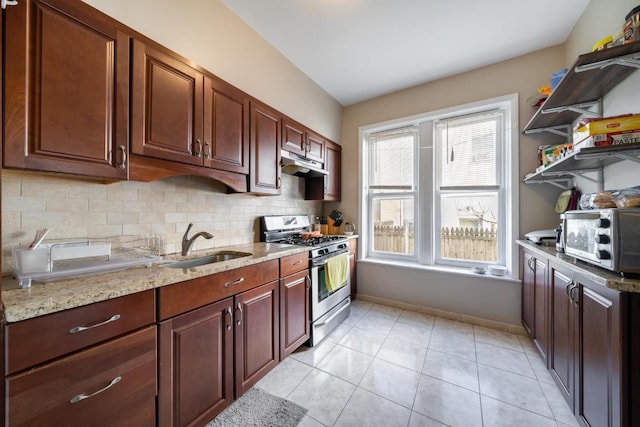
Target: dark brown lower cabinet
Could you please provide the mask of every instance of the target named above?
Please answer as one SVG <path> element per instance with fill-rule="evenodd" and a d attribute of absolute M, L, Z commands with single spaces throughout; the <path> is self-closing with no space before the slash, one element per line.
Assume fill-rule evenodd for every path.
<path fill-rule="evenodd" d="M 638 310 L 638 295 L 609 289 L 590 280 L 578 273 L 550 262 L 550 275 L 552 290 L 552 312 L 551 347 L 549 365 L 552 375 L 578 420 L 585 426 L 635 426 L 633 408 L 637 406 L 637 384 L 631 381 L 631 374 L 638 371 L 632 365 L 638 354 L 637 334 L 638 322 L 631 313 Z"/>
<path fill-rule="evenodd" d="M 285 358 L 294 351 L 302 344 L 309 339 L 310 333 L 309 310 L 309 300 L 310 284 L 309 271 L 306 269 L 279 280 L 280 282 L 280 356 L 281 360 Z"/>
<path fill-rule="evenodd" d="M 223 300 L 172 318 L 159 324 L 159 378 L 160 386 L 158 414 L 158 426 L 181 426 L 193 424 L 204 424 L 213 418 L 233 401 L 233 333 L 231 312 L 234 298 L 228 298 Z"/>
<path fill-rule="evenodd" d="M 237 398 L 254 385 L 254 384 L 279 363 L 279 296 L 278 281 L 274 281 L 234 296 L 235 348 L 235 375 L 236 383 L 235 392 Z"/>
<path fill-rule="evenodd" d="M 549 289 L 547 275 L 547 266 L 546 259 L 541 259 L 526 251 L 523 251 L 522 292 L 522 323 L 526 331 L 536 346 L 544 362 L 546 363 L 549 344 L 548 340 L 549 334 Z"/>

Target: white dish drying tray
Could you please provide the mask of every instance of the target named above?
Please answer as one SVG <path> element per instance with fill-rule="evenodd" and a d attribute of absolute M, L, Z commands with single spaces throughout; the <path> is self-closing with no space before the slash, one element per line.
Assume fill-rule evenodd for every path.
<path fill-rule="evenodd" d="M 162 239 L 156 236 L 152 237 L 136 238 L 129 236 L 123 236 L 109 241 L 105 239 L 97 241 L 88 239 L 60 242 L 43 242 L 37 249 L 13 248 L 14 266 L 14 276 L 19 282 L 20 287 L 25 288 L 30 287 L 32 280 L 46 282 L 79 277 L 111 271 L 141 266 L 149 267 L 154 263 L 162 260 L 160 254 L 163 244 Z"/>

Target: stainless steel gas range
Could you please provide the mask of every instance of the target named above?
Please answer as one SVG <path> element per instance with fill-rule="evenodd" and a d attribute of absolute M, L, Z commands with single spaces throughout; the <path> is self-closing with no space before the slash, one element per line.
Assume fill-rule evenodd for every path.
<path fill-rule="evenodd" d="M 348 238 L 334 235 L 315 237 L 308 236 L 311 230 L 309 217 L 305 215 L 273 215 L 261 217 L 260 224 L 261 241 L 272 243 L 278 243 L 309 246 L 309 263 L 311 288 L 310 297 L 310 320 L 311 324 L 309 345 L 314 346 L 325 337 L 350 314 L 350 280 L 349 263 L 346 262 L 346 278 L 342 277 L 338 283 L 329 283 L 327 276 L 327 264 L 331 259 L 348 253 Z"/>

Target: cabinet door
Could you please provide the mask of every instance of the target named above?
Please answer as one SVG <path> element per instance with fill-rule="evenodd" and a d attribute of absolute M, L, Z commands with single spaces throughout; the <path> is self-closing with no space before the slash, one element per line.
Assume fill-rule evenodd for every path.
<path fill-rule="evenodd" d="M 576 414 L 587 426 L 616 426 L 623 425 L 621 418 L 625 405 L 622 398 L 622 340 L 621 315 L 622 295 L 618 292 L 593 283 L 585 279 L 578 277 L 576 281 L 579 285 L 575 290 L 580 292 L 573 292 L 574 298 L 579 298 L 580 308 L 577 327 L 579 334 L 576 373 Z"/>
<path fill-rule="evenodd" d="M 278 281 L 274 281 L 237 295 L 234 302 L 235 336 L 235 391 L 237 398 L 245 392 L 274 367 L 279 363 L 279 314 Z"/>
<path fill-rule="evenodd" d="M 325 154 L 324 169 L 328 171 L 328 175 L 322 177 L 306 178 L 305 199 L 310 200 L 337 201 L 341 201 L 341 146 L 327 141 L 325 147 Z"/>
<path fill-rule="evenodd" d="M 307 130 L 306 135 L 306 157 L 323 163 L 325 155 L 325 144 L 326 140 L 322 137 L 312 132 Z"/>
<path fill-rule="evenodd" d="M 284 359 L 306 341 L 309 337 L 309 294 L 310 284 L 309 271 L 305 270 L 283 278 L 280 281 L 280 360 Z"/>
<path fill-rule="evenodd" d="M 561 270 L 550 262 L 549 266 L 550 270 L 549 274 L 551 297 L 551 350 L 549 354 L 549 368 L 553 377 L 570 407 L 574 408 L 573 398 L 574 394 L 574 364 L 575 314 L 576 310 L 573 300 L 568 296 L 573 284 L 571 272 Z"/>
<path fill-rule="evenodd" d="M 282 128 L 282 149 L 305 157 L 307 142 L 306 143 L 305 127 L 300 124 L 288 118 L 284 118 Z"/>
<path fill-rule="evenodd" d="M 521 310 L 521 321 L 526 331 L 530 338 L 534 339 L 534 319 L 535 313 L 534 309 L 535 299 L 535 263 L 536 259 L 528 252 L 523 252 L 523 262 Z"/>
<path fill-rule="evenodd" d="M 151 326 L 43 365 L 7 377 L 5 384 L 7 395 L 7 425 L 14 426 L 154 426 L 156 421 L 155 403 L 157 386 L 156 327 Z"/>
<path fill-rule="evenodd" d="M 132 94 L 131 153 L 195 165 L 203 165 L 203 74 L 158 49 L 133 40 Z"/>
<path fill-rule="evenodd" d="M 24 0 L 6 10 L 4 40 L 6 62 L 4 86 L 4 166 L 9 167 L 68 173 L 88 176 L 127 179 L 127 170 L 129 99 L 129 36 L 115 28 L 109 19 L 82 5 L 74 7 L 66 3 L 56 2 L 55 9 L 45 1 Z"/>
<path fill-rule="evenodd" d="M 548 347 L 549 305 L 549 299 L 547 273 L 547 266 L 545 260 L 541 260 L 536 258 L 534 263 L 535 267 L 534 288 L 534 342 L 540 353 L 546 365 L 547 362 Z"/>
<path fill-rule="evenodd" d="M 251 192 L 263 194 L 280 194 L 281 181 L 280 154 L 281 118 L 277 112 L 261 104 L 254 101 L 252 103 L 250 119 L 251 123 L 251 168 L 249 190 Z"/>
<path fill-rule="evenodd" d="M 205 165 L 217 169 L 246 174 L 249 172 L 249 98 L 243 92 L 220 80 L 206 77 L 204 81 L 205 86 L 204 117 L 204 140 L 203 144 Z"/>
<path fill-rule="evenodd" d="M 233 353 L 232 298 L 223 300 L 159 323 L 159 377 L 160 385 L 158 403 L 158 421 L 160 426 L 180 426 L 196 424 L 203 425 L 212 419 L 233 401 Z"/>

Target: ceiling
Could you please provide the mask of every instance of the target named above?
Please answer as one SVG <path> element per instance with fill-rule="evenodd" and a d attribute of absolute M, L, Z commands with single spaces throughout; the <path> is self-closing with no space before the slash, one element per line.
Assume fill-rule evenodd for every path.
<path fill-rule="evenodd" d="M 409 87 L 505 60 L 564 42 L 587 5 L 589 0 L 358 0 L 221 0 L 235 13 L 315 82 L 344 106 Z"/>

